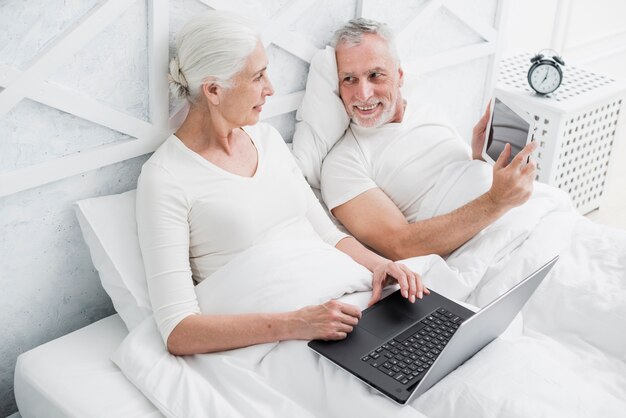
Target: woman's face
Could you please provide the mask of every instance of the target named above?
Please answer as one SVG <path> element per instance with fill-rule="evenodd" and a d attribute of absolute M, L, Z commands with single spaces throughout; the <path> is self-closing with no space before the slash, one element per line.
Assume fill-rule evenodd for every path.
<path fill-rule="evenodd" d="M 219 109 L 225 119 L 230 122 L 236 127 L 256 124 L 258 122 L 263 105 L 267 96 L 271 96 L 274 92 L 272 85 L 267 74 L 267 70 L 268 60 L 263 45 L 259 42 L 253 51 L 248 57 L 242 71 L 233 78 L 233 87 L 226 89 L 220 89 L 220 96 Z"/>

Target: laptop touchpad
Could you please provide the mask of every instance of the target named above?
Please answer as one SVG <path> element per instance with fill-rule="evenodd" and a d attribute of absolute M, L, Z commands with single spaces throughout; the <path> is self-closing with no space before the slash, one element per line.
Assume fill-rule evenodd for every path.
<path fill-rule="evenodd" d="M 368 311 L 360 320 L 358 325 L 373 334 L 381 338 L 387 338 L 399 332 L 416 321 L 405 315 L 391 305 L 382 305 Z"/>

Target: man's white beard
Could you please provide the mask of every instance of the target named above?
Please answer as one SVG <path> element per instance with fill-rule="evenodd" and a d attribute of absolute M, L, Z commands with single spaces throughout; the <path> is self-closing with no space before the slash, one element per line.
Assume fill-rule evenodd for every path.
<path fill-rule="evenodd" d="M 394 101 L 392 105 L 388 106 L 381 114 L 378 118 L 371 119 L 369 118 L 364 118 L 362 120 L 356 111 L 352 112 L 351 120 L 358 125 L 365 128 L 376 128 L 383 125 L 388 122 L 392 119 L 396 112 L 396 101 Z M 385 108 L 384 104 L 382 108 Z"/>

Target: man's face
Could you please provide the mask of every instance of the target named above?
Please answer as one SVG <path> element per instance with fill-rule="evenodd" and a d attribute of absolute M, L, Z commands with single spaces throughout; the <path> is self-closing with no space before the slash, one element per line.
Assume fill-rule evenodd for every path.
<path fill-rule="evenodd" d="M 364 127 L 377 127 L 385 123 L 401 121 L 403 112 L 403 103 L 400 91 L 403 79 L 403 71 L 394 60 L 387 44 L 380 36 L 372 34 L 364 34 L 360 45 L 338 44 L 336 50 L 340 95 L 349 116 L 357 124 Z"/>

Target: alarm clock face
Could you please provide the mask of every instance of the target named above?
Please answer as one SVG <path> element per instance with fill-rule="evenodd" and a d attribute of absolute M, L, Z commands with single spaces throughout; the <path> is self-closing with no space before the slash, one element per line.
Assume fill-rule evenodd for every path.
<path fill-rule="evenodd" d="M 539 93 L 546 94 L 553 92 L 558 88 L 562 80 L 562 75 L 557 67 L 550 63 L 540 63 L 532 68 L 528 76 L 528 80 L 532 88 Z"/>

